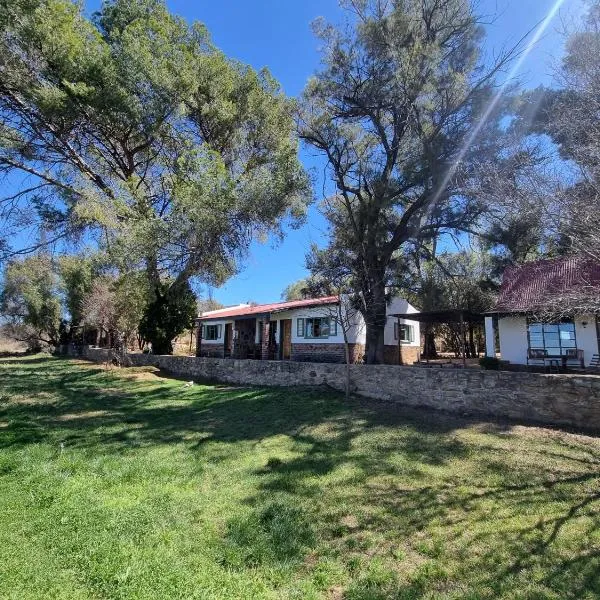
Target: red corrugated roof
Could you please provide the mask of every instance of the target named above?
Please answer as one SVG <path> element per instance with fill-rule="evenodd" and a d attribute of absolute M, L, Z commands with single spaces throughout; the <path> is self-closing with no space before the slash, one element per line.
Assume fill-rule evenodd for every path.
<path fill-rule="evenodd" d="M 209 312 L 202 315 L 198 320 L 211 320 L 271 313 L 298 308 L 334 304 L 338 302 L 338 296 L 329 296 L 325 297 L 285 302 L 237 307 L 216 311 Z"/>
<path fill-rule="evenodd" d="M 579 291 L 588 295 L 595 288 L 600 292 L 600 263 L 582 255 L 555 259 L 549 259 L 530 262 L 520 266 L 510 267 L 505 270 L 495 312 L 529 312 L 542 310 L 561 301 L 565 301 L 576 296 Z"/>

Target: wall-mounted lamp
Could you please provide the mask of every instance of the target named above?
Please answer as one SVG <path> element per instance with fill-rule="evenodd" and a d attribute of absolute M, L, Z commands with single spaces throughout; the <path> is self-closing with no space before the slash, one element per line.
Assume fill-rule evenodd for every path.
<path fill-rule="evenodd" d="M 585 327 L 589 324 L 588 323 L 587 321 L 583 321 L 582 324 L 583 328 L 587 328 Z"/>

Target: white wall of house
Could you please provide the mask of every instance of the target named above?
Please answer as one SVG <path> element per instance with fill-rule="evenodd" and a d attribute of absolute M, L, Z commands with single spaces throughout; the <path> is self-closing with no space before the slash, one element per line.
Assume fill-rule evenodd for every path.
<path fill-rule="evenodd" d="M 418 313 L 418 310 L 402 298 L 393 298 L 387 308 L 387 314 L 399 314 Z M 395 338 L 394 331 L 395 323 L 397 323 L 397 318 L 393 317 L 388 317 L 384 332 L 384 344 L 397 346 L 398 342 Z M 414 334 L 412 342 L 402 342 L 402 346 L 407 346 L 420 347 L 420 322 L 401 319 L 399 323 L 412 326 Z"/>
<path fill-rule="evenodd" d="M 220 325 L 220 336 L 215 340 L 208 340 L 203 337 L 202 341 L 202 345 L 223 345 L 224 343 L 225 324 L 234 322 L 231 320 L 211 320 L 209 321 L 205 321 L 202 323 L 204 326 L 209 325 Z"/>
<path fill-rule="evenodd" d="M 324 317 L 334 318 L 337 314 L 337 305 L 327 305 L 307 308 L 299 308 L 283 312 L 279 312 L 273 315 L 271 319 L 283 320 L 288 319 L 292 319 L 292 344 L 308 343 L 313 344 L 344 344 L 344 335 L 341 327 L 338 323 L 336 335 L 332 335 L 326 338 L 309 338 L 298 335 L 298 319 L 304 319 L 306 324 L 306 319 Z M 348 342 L 354 344 L 356 343 L 361 344 L 365 344 L 365 332 L 364 321 L 361 315 L 357 313 L 356 318 L 356 323 L 348 330 Z"/>
<path fill-rule="evenodd" d="M 344 344 L 344 337 L 341 325 L 337 325 L 337 333 L 326 338 L 306 338 L 298 335 L 298 319 L 306 319 L 318 317 L 335 317 L 337 313 L 337 305 L 324 305 L 326 306 L 305 307 L 274 313 L 270 316 L 271 327 L 275 326 L 277 344 L 280 340 L 281 320 L 292 319 L 292 344 L 304 343 L 317 344 Z M 366 326 L 362 315 L 356 311 L 353 325 L 348 329 L 348 341 L 352 344 L 366 344 Z M 221 325 L 220 337 L 215 340 L 202 339 L 202 345 L 224 345 L 225 324 L 234 324 L 235 319 L 218 319 L 218 311 L 214 311 L 216 318 L 204 321 L 203 325 Z M 418 313 L 418 311 L 404 299 L 394 297 L 388 306 L 387 310 L 388 314 Z M 398 342 L 394 336 L 394 326 L 397 321 L 396 317 L 388 317 L 384 333 L 384 344 L 397 346 Z M 401 343 L 407 346 L 420 346 L 420 334 L 419 323 L 415 321 L 401 320 L 401 323 L 411 325 L 414 329 L 414 340 L 410 342 Z M 255 339 L 256 344 L 260 342 L 262 316 L 255 319 L 256 328 Z"/>
<path fill-rule="evenodd" d="M 500 317 L 498 321 L 501 359 L 506 360 L 514 364 L 527 364 L 527 356 L 528 352 L 527 319 L 523 316 L 512 316 L 510 317 Z M 598 341 L 595 318 L 593 315 L 584 315 L 574 318 L 577 348 L 584 351 L 584 362 L 586 366 L 590 364 L 593 355 L 599 353 Z"/>
<path fill-rule="evenodd" d="M 576 341 L 578 349 L 583 350 L 584 354 L 584 362 L 587 367 L 590 363 L 593 355 L 599 353 L 597 332 L 596 327 L 596 323 L 594 315 L 585 315 L 575 318 Z"/>
<path fill-rule="evenodd" d="M 527 332 L 527 320 L 525 316 L 512 316 L 508 317 L 500 317 L 498 320 L 501 359 L 514 364 L 527 364 L 528 341 Z"/>

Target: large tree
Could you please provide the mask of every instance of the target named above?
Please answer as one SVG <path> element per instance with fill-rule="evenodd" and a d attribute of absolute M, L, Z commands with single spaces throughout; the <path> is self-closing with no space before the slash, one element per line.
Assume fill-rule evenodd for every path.
<path fill-rule="evenodd" d="M 59 283 L 51 257 L 46 254 L 38 254 L 22 259 L 11 260 L 6 264 L 0 289 L 0 314 L 7 323 L 7 332 L 15 339 L 26 342 L 31 350 L 39 350 L 43 345 L 56 347 L 60 342 L 62 327 L 62 309 L 60 300 Z"/>
<path fill-rule="evenodd" d="M 501 126 L 497 111 L 484 123 L 479 122 L 494 92 L 495 76 L 512 57 L 511 50 L 485 66 L 480 53 L 483 32 L 469 0 L 354 0 L 345 2 L 352 20 L 345 30 L 322 25 L 318 31 L 324 43 L 323 69 L 312 78 L 303 95 L 299 126 L 302 139 L 323 153 L 337 191 L 326 207 L 331 226 L 332 251 L 344 254 L 353 276 L 356 298 L 367 323 L 367 362 L 383 361 L 383 337 L 389 267 L 398 251 L 406 244 L 470 225 L 483 209 L 475 194 L 469 194 L 470 166 L 496 151 Z M 467 144 L 474 127 L 481 127 L 476 143 Z"/>
<path fill-rule="evenodd" d="M 162 0 L 107 0 L 91 20 L 86 17 L 81 4 L 66 0 L 18 0 L 0 3 L 0 173 L 9 177 L 10 191 L 0 203 L 5 236 L 41 221 L 49 232 L 48 241 L 90 230 L 121 272 L 144 270 L 157 301 L 186 293 L 190 277 L 197 276 L 212 284 L 222 282 L 235 271 L 236 263 L 254 236 L 278 231 L 283 218 L 301 216 L 307 199 L 308 181 L 298 161 L 291 104 L 267 70 L 258 72 L 226 57 L 212 45 L 206 29 L 170 14 Z M 163 326 L 157 322 L 155 346 L 162 345 Z M 157 315 L 170 321 L 168 306 Z"/>
<path fill-rule="evenodd" d="M 565 56 L 556 72 L 555 87 L 551 89 L 540 88 L 526 95 L 522 113 L 521 124 L 526 132 L 548 134 L 557 146 L 560 155 L 566 162 L 559 171 L 560 185 L 558 207 L 551 206 L 550 215 L 565 244 L 565 250 L 586 254 L 600 262 L 600 1 L 593 0 L 583 20 L 576 28 L 566 33 Z"/>

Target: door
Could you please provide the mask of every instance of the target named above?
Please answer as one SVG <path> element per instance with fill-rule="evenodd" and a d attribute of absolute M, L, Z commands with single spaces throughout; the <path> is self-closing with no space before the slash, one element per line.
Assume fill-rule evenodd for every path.
<path fill-rule="evenodd" d="M 292 319 L 288 319 L 280 321 L 281 329 L 281 356 L 282 360 L 289 360 L 291 357 L 291 343 L 292 323 Z"/>
<path fill-rule="evenodd" d="M 229 324 L 225 324 L 224 345 L 224 357 L 231 357 L 232 353 L 233 337 L 233 332 L 232 323 L 227 323 Z"/>

